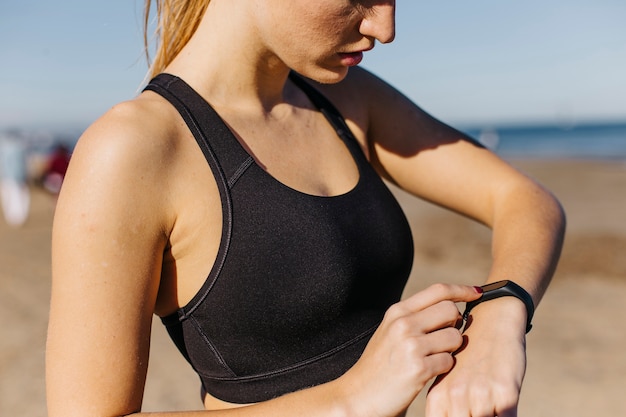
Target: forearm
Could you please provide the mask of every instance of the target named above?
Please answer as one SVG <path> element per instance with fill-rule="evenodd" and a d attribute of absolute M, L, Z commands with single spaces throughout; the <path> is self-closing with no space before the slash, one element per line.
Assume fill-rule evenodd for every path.
<path fill-rule="evenodd" d="M 335 380 L 325 384 L 293 393 L 265 402 L 233 408 L 220 410 L 201 410 L 149 412 L 140 412 L 120 415 L 136 417 L 146 416 L 157 417 L 276 417 L 291 417 L 295 416 L 312 417 L 345 417 L 356 416 L 356 412 L 350 411 L 354 408 L 350 405 L 346 397 L 340 395 L 343 391 Z M 81 416 L 98 416 L 97 412 L 92 409 L 88 411 L 73 408 L 70 415 Z M 61 415 L 68 416 L 65 411 Z"/>
<path fill-rule="evenodd" d="M 526 351 L 527 311 L 525 303 L 515 297 L 501 297 L 480 303 L 472 309 L 464 330 L 465 345 L 455 353 L 455 367 L 448 373 L 439 377 L 427 396 L 426 416 L 459 415 L 516 416 L 520 392 L 526 368 Z M 484 221 L 493 228 L 493 263 L 486 282 L 513 280 L 530 294 L 535 306 L 539 303 L 554 272 L 561 250 L 565 226 L 564 214 L 559 204 L 549 193 L 527 181 L 515 182 L 516 186 L 512 186 L 505 192 L 498 193 L 492 205 L 491 217 L 487 216 Z"/>
<path fill-rule="evenodd" d="M 493 282 L 503 280 L 512 280 L 525 289 L 531 296 L 536 307 L 545 292 L 555 270 L 560 255 L 565 229 L 565 215 L 559 202 L 550 194 L 538 186 L 526 187 L 522 190 L 510 190 L 510 195 L 495 212 L 493 224 L 492 256 L 494 260 L 486 282 Z"/>
<path fill-rule="evenodd" d="M 236 408 L 212 411 L 193 411 L 171 412 L 143 413 L 131 414 L 138 417 L 146 415 L 157 417 L 255 417 L 291 417 L 295 416 L 312 417 L 347 417 L 354 416 L 347 398 L 339 393 L 344 392 L 340 382 L 336 381 L 331 382 L 285 395 L 272 400 Z"/>

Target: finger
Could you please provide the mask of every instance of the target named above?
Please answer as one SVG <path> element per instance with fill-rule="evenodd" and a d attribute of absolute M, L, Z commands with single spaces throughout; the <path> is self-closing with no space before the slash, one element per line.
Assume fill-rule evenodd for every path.
<path fill-rule="evenodd" d="M 465 405 L 463 408 L 454 407 L 452 409 L 458 413 L 465 413 L 469 412 L 471 416 L 482 417 L 488 417 L 501 416 L 495 411 L 494 400 L 489 391 L 473 390 L 470 389 L 468 393 L 462 398 L 453 398 L 454 402 L 456 399 L 456 405 L 462 401 L 463 404 L 470 403 L 469 411 Z"/>
<path fill-rule="evenodd" d="M 468 412 L 468 408 L 467 404 L 469 404 L 469 412 L 472 417 L 517 417 L 517 401 L 508 402 L 507 405 L 499 405 L 497 400 L 492 391 L 488 391 L 477 389 L 472 389 L 468 386 L 468 390 L 465 395 L 457 396 L 451 395 L 449 402 L 451 406 L 450 410 L 453 414 L 464 415 Z"/>
<path fill-rule="evenodd" d="M 490 396 L 485 396 L 481 397 L 473 392 L 470 395 L 469 401 L 471 404 L 470 410 L 471 416 L 482 417 L 517 417 L 517 404 L 515 404 L 501 408 L 494 404 L 495 400 Z M 453 407 L 452 410 L 458 413 L 466 413 L 467 409 L 465 408 Z M 457 399 L 452 399 L 457 406 L 460 401 L 454 401 Z"/>
<path fill-rule="evenodd" d="M 411 314 L 407 316 L 412 322 L 412 326 L 418 333 L 428 333 L 448 327 L 456 327 L 458 321 L 462 318 L 461 314 L 455 304 L 451 301 L 442 301 L 417 313 Z"/>
<path fill-rule="evenodd" d="M 429 388 L 427 399 L 426 416 L 435 415 L 465 416 L 470 415 L 474 417 L 517 417 L 517 410 L 519 397 L 514 391 L 511 398 L 499 399 L 492 387 L 487 384 L 478 386 L 475 384 L 467 384 L 453 388 L 449 386 L 437 387 L 441 383 L 445 384 L 447 375 L 441 374 Z"/>
<path fill-rule="evenodd" d="M 517 412 L 517 405 L 506 408 L 496 414 L 499 417 L 517 417 L 518 413 Z"/>
<path fill-rule="evenodd" d="M 467 386 L 458 386 L 451 391 L 446 385 L 446 379 L 450 375 L 442 374 L 436 380 L 430 388 L 427 394 L 425 416 L 428 417 L 452 416 L 495 417 L 495 413 L 487 414 L 477 414 L 468 401 L 470 397 Z"/>
<path fill-rule="evenodd" d="M 425 355 L 434 355 L 440 353 L 451 353 L 456 352 L 463 343 L 463 337 L 460 331 L 452 327 L 448 327 L 428 334 L 420 337 L 422 342 Z"/>
<path fill-rule="evenodd" d="M 424 364 L 428 371 L 427 372 L 428 375 L 427 380 L 431 379 L 438 376 L 449 372 L 453 367 L 455 363 L 455 359 L 449 352 L 443 352 L 430 355 L 424 358 Z"/>
<path fill-rule="evenodd" d="M 482 293 L 481 287 L 476 287 L 463 285 L 445 284 L 434 284 L 408 298 L 402 302 L 406 308 L 414 312 L 422 310 L 439 302 L 446 300 L 456 302 L 467 302 L 472 301 L 480 297 Z"/>
<path fill-rule="evenodd" d="M 496 391 L 495 399 L 495 405 L 496 415 L 499 417 L 517 417 L 517 412 L 519 401 L 520 387 L 510 386 L 505 389 L 500 389 Z"/>

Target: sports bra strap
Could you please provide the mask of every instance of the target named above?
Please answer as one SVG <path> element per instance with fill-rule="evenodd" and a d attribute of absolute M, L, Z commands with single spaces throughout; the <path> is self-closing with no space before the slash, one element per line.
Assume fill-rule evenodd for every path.
<path fill-rule="evenodd" d="M 151 90 L 161 95 L 175 107 L 183 118 L 198 143 L 211 167 L 216 178 L 227 187 L 229 183 L 233 184 L 243 165 L 249 165 L 251 157 L 240 144 L 226 124 L 213 108 L 197 92 L 181 79 L 173 75 L 163 73 L 158 75 L 146 86 L 145 90 Z"/>
<path fill-rule="evenodd" d="M 242 148 L 240 152 L 233 153 L 243 159 L 237 165 L 223 147 L 228 146 L 238 145 L 237 140 L 228 140 L 232 133 L 211 106 L 188 85 L 181 79 L 169 74 L 159 74 L 143 89 L 156 92 L 170 102 L 178 111 L 183 118 L 202 151 L 212 171 L 219 190 L 222 209 L 222 230 L 221 239 L 223 243 L 220 247 L 211 274 L 217 276 L 223 267 L 229 248 L 232 234 L 233 220 L 233 207 L 230 189 L 232 178 L 236 179 L 239 174 L 239 168 L 247 163 L 247 158 L 251 158 Z M 163 319 L 164 323 L 186 319 L 202 302 L 205 296 L 180 309 L 176 313 Z M 210 141 L 208 138 L 219 139 Z M 229 165 L 224 165 L 225 160 Z"/>
<path fill-rule="evenodd" d="M 358 142 L 345 122 L 344 118 L 338 110 L 327 98 L 311 85 L 300 75 L 292 71 L 289 76 L 290 80 L 304 92 L 315 106 L 319 109 L 335 130 L 337 134 L 349 147 L 353 151 L 362 152 Z"/>

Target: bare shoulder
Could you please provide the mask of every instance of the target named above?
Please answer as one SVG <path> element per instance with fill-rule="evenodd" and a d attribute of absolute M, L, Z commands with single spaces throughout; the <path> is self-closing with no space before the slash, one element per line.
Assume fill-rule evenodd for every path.
<path fill-rule="evenodd" d="M 77 210 L 96 210 L 97 206 L 105 205 L 109 211 L 114 210 L 139 213 L 151 211 L 152 220 L 166 228 L 167 217 L 172 216 L 167 196 L 173 186 L 174 170 L 182 165 L 180 147 L 183 129 L 175 111 L 167 102 L 153 94 L 144 93 L 136 99 L 118 104 L 112 108 L 88 128 L 80 138 L 75 148 L 59 200 L 61 211 L 67 210 L 75 215 Z"/>
<path fill-rule="evenodd" d="M 142 179 L 156 183 L 169 177 L 169 171 L 177 166 L 182 139 L 185 134 L 184 123 L 172 106 L 155 93 L 147 92 L 132 100 L 117 104 L 87 129 L 78 142 L 73 156 L 71 169 L 86 169 L 99 175 L 126 181 L 136 181 Z"/>
<path fill-rule="evenodd" d="M 149 165 L 171 155 L 172 148 L 176 143 L 180 131 L 175 111 L 164 100 L 152 93 L 145 93 L 135 99 L 117 104 L 88 128 L 79 140 L 75 152 L 77 158 L 85 159 L 93 163 L 99 161 L 108 162 L 107 166 L 118 169 L 124 168 L 121 164 L 128 163 L 130 167 L 145 168 Z"/>

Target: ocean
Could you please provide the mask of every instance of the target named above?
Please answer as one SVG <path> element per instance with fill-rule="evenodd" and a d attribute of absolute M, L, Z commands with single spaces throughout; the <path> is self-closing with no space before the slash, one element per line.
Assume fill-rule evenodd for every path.
<path fill-rule="evenodd" d="M 493 150 L 504 158 L 590 159 L 626 160 L 626 122 L 621 123 L 592 123 L 567 126 L 539 125 L 482 127 L 472 127 L 460 129 Z"/>
<path fill-rule="evenodd" d="M 467 127 L 453 126 L 478 140 L 504 158 L 557 159 L 598 159 L 626 161 L 626 120 L 622 122 L 606 123 L 589 123 L 565 126 L 533 124 L 519 125 L 471 126 Z M 49 153 L 57 143 L 62 143 L 71 149 L 82 132 L 76 129 L 59 134 L 45 131 L 29 132 L 14 132 L 10 135 L 21 139 L 30 153 L 35 154 Z M 0 131 L 0 138 L 5 134 Z"/>

